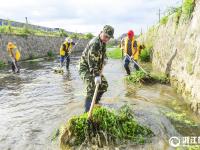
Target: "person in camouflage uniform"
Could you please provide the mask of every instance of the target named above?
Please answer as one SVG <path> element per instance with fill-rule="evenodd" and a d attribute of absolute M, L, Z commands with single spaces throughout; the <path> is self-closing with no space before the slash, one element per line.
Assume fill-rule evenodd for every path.
<path fill-rule="evenodd" d="M 99 35 L 91 40 L 86 47 L 84 51 L 80 60 L 79 67 L 79 73 L 82 79 L 86 85 L 86 89 L 87 93 L 85 101 L 85 112 L 89 111 L 92 100 L 96 85 L 99 84 L 98 95 L 97 93 L 96 101 L 96 105 L 100 100 L 104 92 L 106 92 L 108 87 L 108 84 L 105 77 L 104 77 L 102 73 L 105 62 L 107 57 L 106 54 L 106 43 L 111 39 L 109 38 L 113 38 L 114 30 L 114 28 L 108 25 L 105 25 L 103 29 Z"/>

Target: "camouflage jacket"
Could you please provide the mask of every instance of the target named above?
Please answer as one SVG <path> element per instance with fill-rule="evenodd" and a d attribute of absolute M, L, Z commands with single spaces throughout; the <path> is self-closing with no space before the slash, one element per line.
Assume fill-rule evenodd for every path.
<path fill-rule="evenodd" d="M 107 58 L 106 53 L 106 44 L 101 42 L 100 37 L 98 36 L 94 38 L 88 43 L 88 44 L 82 54 L 81 60 L 80 61 L 79 68 L 81 72 L 84 71 L 84 72 L 88 71 L 95 77 L 100 75 L 103 67 L 104 62 L 105 61 L 103 60 Z"/>

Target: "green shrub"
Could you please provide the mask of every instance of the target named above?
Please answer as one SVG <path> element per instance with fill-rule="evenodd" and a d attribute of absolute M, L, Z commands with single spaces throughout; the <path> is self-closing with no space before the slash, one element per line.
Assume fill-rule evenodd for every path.
<path fill-rule="evenodd" d="M 0 26 L 0 33 L 6 33 L 6 26 Z"/>
<path fill-rule="evenodd" d="M 63 37 L 68 37 L 69 36 L 67 32 L 63 29 L 59 29 L 60 36 Z"/>
<path fill-rule="evenodd" d="M 146 48 L 144 49 L 142 49 L 140 56 L 140 60 L 143 62 L 149 62 L 150 60 L 151 50 Z"/>
<path fill-rule="evenodd" d="M 183 3 L 182 8 L 182 12 L 185 18 L 190 18 L 194 10 L 195 4 L 195 0 L 184 0 Z"/>
<path fill-rule="evenodd" d="M 9 26 L 11 25 L 7 26 L 7 31 L 8 33 L 12 33 L 12 31 L 13 31 L 11 26 Z"/>
<path fill-rule="evenodd" d="M 77 33 L 72 33 L 74 34 L 69 35 L 70 38 L 75 39 L 79 38 L 79 34 Z"/>
<path fill-rule="evenodd" d="M 165 16 L 161 18 L 160 23 L 162 25 L 166 25 L 168 21 L 168 16 Z"/>
<path fill-rule="evenodd" d="M 161 74 L 155 73 L 157 74 L 151 73 L 151 76 L 154 82 L 161 83 L 162 84 L 166 84 L 170 83 L 170 81 L 168 77 L 164 74 L 159 73 Z"/>
<path fill-rule="evenodd" d="M 10 26 L 0 26 L 0 33 L 4 33 L 9 34 L 13 32 L 13 28 L 9 25 Z"/>
<path fill-rule="evenodd" d="M 5 65 L 4 61 L 0 60 L 0 68 L 4 68 L 5 66 Z"/>
<path fill-rule="evenodd" d="M 85 39 L 89 39 L 89 40 L 93 38 L 95 36 L 91 33 L 87 33 L 86 35 L 85 33 Z"/>
<path fill-rule="evenodd" d="M 47 52 L 47 56 L 51 58 L 54 57 L 54 54 L 52 50 L 50 50 Z"/>
<path fill-rule="evenodd" d="M 86 144 L 91 144 L 97 145 L 100 147 L 107 146 L 112 144 L 119 145 L 127 142 L 125 141 L 129 141 L 136 144 L 142 144 L 149 141 L 152 136 L 154 135 L 152 131 L 148 128 L 144 126 L 139 125 L 137 121 L 134 118 L 132 110 L 126 105 L 125 105 L 117 112 L 113 110 L 108 110 L 107 108 L 101 107 L 95 107 L 93 111 L 92 123 L 87 121 L 87 113 L 85 113 L 79 116 L 72 117 L 61 132 L 61 136 L 60 140 L 63 147 L 61 146 L 63 149 L 68 146 L 69 147 L 80 145 L 83 143 Z"/>

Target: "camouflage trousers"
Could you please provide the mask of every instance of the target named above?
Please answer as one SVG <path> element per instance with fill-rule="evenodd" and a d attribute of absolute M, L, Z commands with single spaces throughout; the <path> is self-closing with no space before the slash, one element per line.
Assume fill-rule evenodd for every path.
<path fill-rule="evenodd" d="M 94 78 L 90 72 L 88 71 L 79 71 L 79 73 L 86 86 L 86 92 L 87 92 L 85 104 L 85 111 L 87 112 L 89 110 L 90 106 L 94 93 L 96 85 L 95 86 Z M 105 77 L 102 74 L 101 79 L 101 84 L 99 86 L 98 93 L 96 98 L 96 102 L 94 103 L 99 103 L 100 100 L 102 96 L 107 90 L 108 86 L 108 83 Z"/>

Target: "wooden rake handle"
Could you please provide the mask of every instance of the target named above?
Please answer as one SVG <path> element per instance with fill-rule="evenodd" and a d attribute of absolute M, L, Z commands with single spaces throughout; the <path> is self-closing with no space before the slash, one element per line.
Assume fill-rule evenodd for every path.
<path fill-rule="evenodd" d="M 88 119 L 91 119 L 92 115 L 92 113 L 96 99 L 98 91 L 99 85 L 100 84 L 97 84 L 95 90 L 92 101 L 88 115 Z"/>

